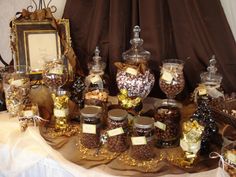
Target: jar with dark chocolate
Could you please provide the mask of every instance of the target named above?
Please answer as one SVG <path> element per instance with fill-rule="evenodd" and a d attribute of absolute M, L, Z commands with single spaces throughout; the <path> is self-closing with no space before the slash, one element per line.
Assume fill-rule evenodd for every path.
<path fill-rule="evenodd" d="M 97 46 L 95 50 L 95 55 L 93 58 L 93 62 L 92 62 L 88 64 L 89 71 L 89 75 L 85 78 L 85 91 L 84 95 L 85 99 L 85 105 L 89 105 L 104 106 L 104 105 L 107 101 L 109 93 L 108 90 L 108 77 L 105 75 L 104 70 L 106 66 L 105 62 L 103 62 L 101 56 L 99 55 L 100 53 L 99 49 Z"/>
<path fill-rule="evenodd" d="M 166 95 L 168 99 L 174 99 L 177 94 L 178 94 L 184 89 L 185 83 L 183 72 L 184 63 L 182 60 L 176 59 L 168 59 L 161 62 L 164 64 L 162 64 L 160 77 L 159 84 L 161 89 Z"/>
<path fill-rule="evenodd" d="M 133 30 L 134 34 L 134 38 L 130 42 L 132 45 L 131 49 L 123 53 L 124 62 L 116 62 L 115 65 L 118 68 L 116 78 L 117 85 L 120 92 L 118 98 L 120 105 L 125 109 L 129 110 L 129 109 L 133 110 L 137 112 L 141 110 L 142 108 L 141 104 L 143 99 L 147 97 L 151 90 L 154 84 L 155 80 L 154 76 L 151 71 L 148 65 L 148 61 L 150 57 L 150 52 L 143 49 L 143 41 L 140 37 L 139 34 L 141 30 L 139 26 L 135 26 Z"/>
<path fill-rule="evenodd" d="M 120 109 L 113 109 L 108 112 L 108 132 L 107 130 L 108 138 L 107 143 L 109 151 L 114 152 L 124 152 L 127 148 L 128 147 L 127 140 L 128 119 L 127 118 L 128 114 L 127 111 Z"/>
<path fill-rule="evenodd" d="M 101 109 L 97 107 L 91 106 L 87 106 L 81 110 L 81 134 L 82 132 L 81 139 L 81 144 L 87 148 L 91 149 L 94 148 L 98 148 L 100 145 L 100 132 L 101 126 L 100 115 Z"/>
<path fill-rule="evenodd" d="M 134 120 L 133 131 L 131 139 L 131 144 L 132 144 L 130 152 L 130 156 L 135 159 L 138 160 L 150 160 L 155 157 L 154 146 L 154 121 L 152 118 L 146 117 L 139 117 L 135 119 Z"/>
<path fill-rule="evenodd" d="M 170 103 L 163 102 L 160 106 L 156 109 L 154 117 L 155 121 L 155 126 L 157 142 L 157 146 L 160 147 L 170 147 L 177 146 L 179 142 L 180 134 L 180 125 L 181 115 L 180 110 L 175 103 L 170 104 Z"/>

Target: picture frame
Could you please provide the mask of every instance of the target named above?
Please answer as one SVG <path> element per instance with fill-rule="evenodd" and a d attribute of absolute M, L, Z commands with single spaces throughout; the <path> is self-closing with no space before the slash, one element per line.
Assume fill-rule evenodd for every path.
<path fill-rule="evenodd" d="M 15 57 L 14 61 L 16 65 L 26 65 L 30 67 L 30 73 L 31 77 L 37 80 L 42 78 L 43 65 L 46 61 L 50 61 L 62 55 L 65 49 L 64 49 L 61 41 L 61 37 L 56 29 L 52 26 L 50 21 L 46 20 L 42 21 L 28 21 L 13 20 L 11 29 L 12 35 L 14 39 L 14 57 Z M 69 19 L 58 19 L 56 22 L 60 31 L 66 41 L 67 45 L 71 46 L 70 28 L 69 23 Z M 65 63 L 68 68 L 69 79 L 73 77 L 73 72 L 70 64 L 66 59 Z"/>

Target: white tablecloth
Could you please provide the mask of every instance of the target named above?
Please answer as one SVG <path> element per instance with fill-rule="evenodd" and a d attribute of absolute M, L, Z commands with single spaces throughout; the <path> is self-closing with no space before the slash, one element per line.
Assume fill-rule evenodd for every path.
<path fill-rule="evenodd" d="M 97 167 L 90 169 L 86 169 L 67 160 L 59 153 L 48 145 L 40 135 L 37 127 L 29 127 L 25 132 L 21 132 L 19 126 L 18 120 L 14 118 L 9 119 L 8 113 L 4 112 L 0 112 L 0 177 L 109 177 L 113 175 L 108 174 L 103 171 L 102 167 Z M 179 176 L 180 177 L 201 177 L 205 176 L 210 177 L 223 177 L 220 168 L 218 168 L 213 170 L 205 172 L 192 174 L 168 175 L 164 175 L 167 177 Z"/>

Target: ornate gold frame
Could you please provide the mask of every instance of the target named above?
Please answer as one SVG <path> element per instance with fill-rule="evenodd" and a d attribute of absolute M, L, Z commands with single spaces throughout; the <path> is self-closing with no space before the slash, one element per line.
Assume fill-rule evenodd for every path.
<path fill-rule="evenodd" d="M 56 46 L 56 51 L 59 56 L 63 53 L 64 53 L 64 49 L 60 39 L 60 37 L 57 30 L 52 26 L 50 21 L 28 21 L 14 20 L 12 21 L 11 34 L 11 42 L 13 46 L 12 49 L 13 49 L 14 59 L 15 64 L 20 65 L 26 65 L 30 66 L 29 50 L 27 41 L 27 34 L 31 33 L 34 34 L 42 34 L 55 33 L 56 38 L 55 42 L 57 47 Z M 64 34 L 63 35 L 66 41 L 67 45 L 71 46 L 70 28 L 68 19 L 58 19 L 56 22 L 61 31 L 59 32 Z M 67 60 L 66 63 L 68 67 L 69 74 L 69 78 L 73 78 L 73 73 L 72 68 L 69 62 Z M 35 75 L 33 76 L 40 75 L 41 77 L 42 70 L 36 71 L 32 71 L 31 69 L 31 75 Z"/>

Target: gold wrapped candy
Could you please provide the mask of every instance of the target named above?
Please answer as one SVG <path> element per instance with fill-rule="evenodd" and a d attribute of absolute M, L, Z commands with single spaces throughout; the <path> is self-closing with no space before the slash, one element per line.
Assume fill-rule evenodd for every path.
<path fill-rule="evenodd" d="M 69 104 L 69 97 L 66 92 L 67 91 L 59 91 L 56 93 L 52 93 L 52 97 L 54 104 L 54 109 L 53 111 L 55 119 L 55 129 L 58 130 L 64 130 L 68 128 L 68 123 L 67 121 L 69 113 L 68 102 Z"/>
<path fill-rule="evenodd" d="M 137 97 L 133 99 L 128 97 L 128 91 L 125 89 L 121 89 L 120 92 L 119 96 L 118 94 L 118 99 L 120 102 L 122 107 L 124 107 L 126 109 L 134 108 L 134 107 L 138 106 L 141 102 L 142 101 L 140 97 Z"/>

